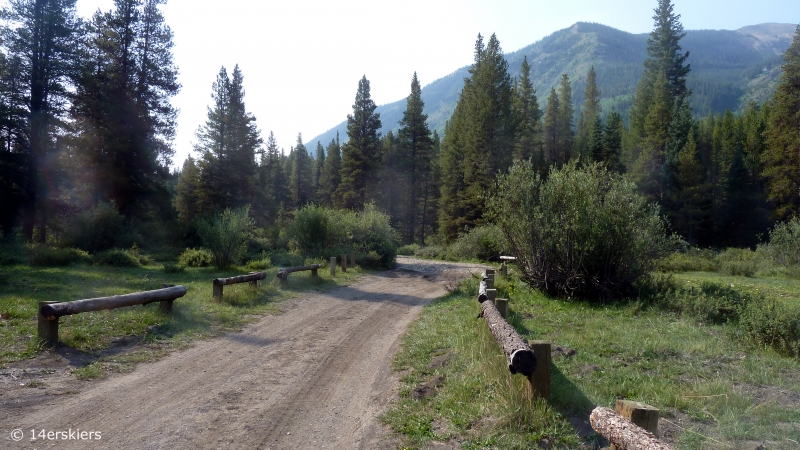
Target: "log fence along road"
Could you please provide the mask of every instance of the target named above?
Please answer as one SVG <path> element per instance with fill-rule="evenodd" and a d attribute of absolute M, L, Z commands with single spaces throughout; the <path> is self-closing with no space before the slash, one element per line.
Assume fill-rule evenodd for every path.
<path fill-rule="evenodd" d="M 284 314 L 265 316 L 239 332 L 195 343 L 191 348 L 173 353 L 156 362 L 139 364 L 131 373 L 111 376 L 101 381 L 79 381 L 69 374 L 70 355 L 48 353 L 31 360 L 13 363 L 0 370 L 0 449 L 33 448 L 84 449 L 132 448 L 150 450 L 183 448 L 218 449 L 394 448 L 397 444 L 376 418 L 397 398 L 398 376 L 391 371 L 391 361 L 399 346 L 399 338 L 424 305 L 447 292 L 442 286 L 483 270 L 480 266 L 398 258 L 398 270 L 365 276 L 356 284 L 323 293 L 307 293 L 283 304 Z M 71 435 L 57 432 L 77 430 L 93 433 L 94 440 L 71 439 Z M 23 387 L 31 373 L 42 374 L 39 388 Z M 63 440 L 51 441 L 39 430 L 54 431 Z M 15 430 L 22 430 L 23 439 L 14 442 Z M 30 441 L 32 431 L 36 433 L 37 441 Z"/>

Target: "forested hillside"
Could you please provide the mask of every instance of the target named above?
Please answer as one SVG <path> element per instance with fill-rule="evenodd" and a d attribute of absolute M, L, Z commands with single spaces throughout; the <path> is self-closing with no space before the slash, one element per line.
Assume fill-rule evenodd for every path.
<path fill-rule="evenodd" d="M 681 42 L 684 49 L 690 52 L 688 61 L 692 69 L 686 83 L 693 93 L 690 103 L 695 114 L 724 113 L 727 108 L 737 112 L 753 101 L 760 104 L 767 100 L 774 90 L 780 73 L 781 55 L 790 45 L 795 26 L 791 24 L 759 24 L 735 30 L 689 30 Z M 522 59 L 526 56 L 531 66 L 531 77 L 541 105 L 551 88 L 558 85 L 562 73 L 567 73 L 572 82 L 576 110 L 585 89 L 586 74 L 591 66 L 595 66 L 602 104 L 606 113 L 614 106 L 627 123 L 627 114 L 636 85 L 642 74 L 648 34 L 633 34 L 595 23 L 579 22 L 569 28 L 558 31 L 529 46 L 505 55 L 512 77 L 518 75 Z M 442 134 L 446 123 L 453 111 L 469 68 L 464 67 L 423 87 L 422 98 L 428 109 L 430 127 Z M 381 131 L 397 130 L 405 105 L 403 100 L 377 107 L 384 125 Z M 308 142 L 329 142 L 338 132 L 344 137 L 345 122 Z"/>

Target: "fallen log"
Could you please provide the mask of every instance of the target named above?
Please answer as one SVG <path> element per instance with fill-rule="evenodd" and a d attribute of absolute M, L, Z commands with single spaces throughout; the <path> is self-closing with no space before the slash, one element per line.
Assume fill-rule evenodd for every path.
<path fill-rule="evenodd" d="M 266 279 L 266 272 L 254 272 L 254 273 L 226 278 L 217 278 L 212 281 L 215 286 L 221 286 L 241 283 L 246 282 L 252 282 Z"/>
<path fill-rule="evenodd" d="M 535 370 L 537 363 L 536 357 L 528 344 L 519 334 L 502 316 L 492 301 L 483 301 L 481 305 L 482 314 L 489 328 L 506 357 L 509 371 L 513 374 L 519 373 L 525 376 L 529 376 Z"/>
<path fill-rule="evenodd" d="M 489 299 L 487 291 L 488 287 L 487 286 L 487 278 L 484 274 L 481 281 L 479 286 L 478 299 L 479 303 L 483 303 L 487 300 Z"/>
<path fill-rule="evenodd" d="M 596 407 L 590 415 L 590 422 L 593 429 L 605 438 L 619 450 L 672 450 L 672 447 L 667 444 L 660 441 L 651 433 L 629 421 L 611 409 L 604 407 Z"/>
<path fill-rule="evenodd" d="M 310 270 L 312 271 L 312 276 L 317 276 L 317 270 L 323 266 L 320 264 L 314 264 L 310 265 L 288 268 L 284 268 L 280 269 L 277 273 L 277 278 L 284 280 L 287 278 L 290 273 L 301 271 Z"/>
<path fill-rule="evenodd" d="M 44 304 L 40 308 L 40 315 L 46 317 L 59 317 L 93 311 L 104 310 L 163 301 L 169 301 L 185 295 L 187 291 L 184 286 L 174 286 L 165 288 L 154 290 L 128 294 L 66 302 Z"/>

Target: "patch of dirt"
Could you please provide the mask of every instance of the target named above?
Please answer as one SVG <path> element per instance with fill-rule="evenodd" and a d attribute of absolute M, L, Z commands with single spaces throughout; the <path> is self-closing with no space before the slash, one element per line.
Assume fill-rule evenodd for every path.
<path fill-rule="evenodd" d="M 452 354 L 443 354 L 433 358 L 426 368 L 429 370 L 435 370 L 441 368 L 445 366 L 450 362 L 452 358 Z"/>
<path fill-rule="evenodd" d="M 744 395 L 753 396 L 757 405 L 755 407 L 766 404 L 773 403 L 785 407 L 800 410 L 800 393 L 772 386 L 758 386 L 747 384 L 734 383 L 734 388 L 739 391 Z"/>
<path fill-rule="evenodd" d="M 29 429 L 66 430 L 70 428 L 102 432 L 102 442 L 59 441 L 58 448 L 133 448 L 158 449 L 176 448 L 217 449 L 261 448 L 266 449 L 303 448 L 394 449 L 401 441 L 375 419 L 397 398 L 398 378 L 389 365 L 399 346 L 399 338 L 424 305 L 446 292 L 442 284 L 481 270 L 475 265 L 398 258 L 399 270 L 364 276 L 358 283 L 324 293 L 308 293 L 284 304 L 284 314 L 264 317 L 240 331 L 195 343 L 191 348 L 170 354 L 157 362 L 140 364 L 128 374 L 110 374 L 105 380 L 89 382 L 76 380 L 71 371 L 83 365 L 89 356 L 66 347 L 5 367 L 0 373 L 0 430 Z M 113 351 L 134 351 L 144 346 L 125 340 L 116 342 Z M 30 442 L 2 441 L 5 449 L 29 448 Z M 42 389 L 25 387 L 32 379 L 45 384 Z"/>
<path fill-rule="evenodd" d="M 688 431 L 686 430 L 706 436 L 710 436 L 712 429 L 710 425 L 701 421 L 695 420 L 686 414 L 673 408 L 666 408 L 661 411 L 658 426 L 658 435 L 659 439 L 668 444 L 675 444 L 683 433 Z"/>
<path fill-rule="evenodd" d="M 551 351 L 551 358 L 556 359 L 561 357 L 568 358 L 577 355 L 577 351 L 573 348 L 558 346 L 554 346 Z"/>
<path fill-rule="evenodd" d="M 435 393 L 436 389 L 442 385 L 444 381 L 444 376 L 437 376 L 430 380 L 425 382 L 420 383 L 409 394 L 412 399 L 419 400 L 433 396 Z"/>
<path fill-rule="evenodd" d="M 599 366 L 593 365 L 583 365 L 578 371 L 578 375 L 582 377 L 589 375 L 593 374 L 591 373 L 597 372 L 601 370 Z"/>

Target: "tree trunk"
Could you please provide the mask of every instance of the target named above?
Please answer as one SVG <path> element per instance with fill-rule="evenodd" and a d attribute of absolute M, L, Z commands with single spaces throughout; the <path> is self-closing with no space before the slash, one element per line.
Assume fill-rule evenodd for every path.
<path fill-rule="evenodd" d="M 593 429 L 599 433 L 611 443 L 615 445 L 618 450 L 672 450 L 672 447 L 660 441 L 651 433 L 627 420 L 609 408 L 603 407 L 597 407 L 592 412 L 590 416 L 590 422 Z"/>
<path fill-rule="evenodd" d="M 40 314 L 45 317 L 57 317 L 76 314 L 86 312 L 111 309 L 168 300 L 173 300 L 186 294 L 186 289 L 183 285 L 154 290 L 108 297 L 79 300 L 70 302 L 65 302 L 42 305 L 40 309 Z"/>
<path fill-rule="evenodd" d="M 535 355 L 527 343 L 519 334 L 501 315 L 492 301 L 483 301 L 481 307 L 483 316 L 489 328 L 506 357 L 509 371 L 513 374 L 519 373 L 525 376 L 529 376 L 535 370 L 537 362 Z"/>

